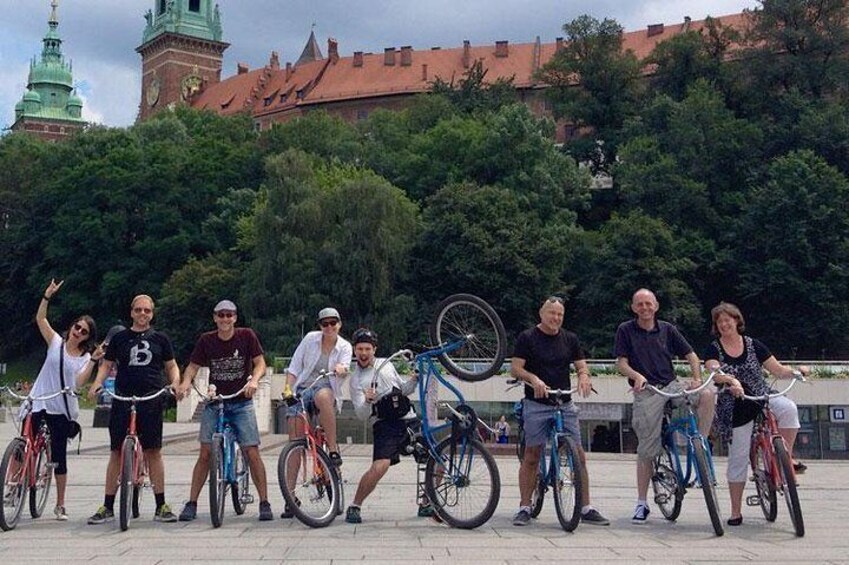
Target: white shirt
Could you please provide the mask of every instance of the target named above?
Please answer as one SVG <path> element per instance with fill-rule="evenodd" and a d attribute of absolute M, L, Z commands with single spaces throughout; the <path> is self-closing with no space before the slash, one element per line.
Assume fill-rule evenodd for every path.
<path fill-rule="evenodd" d="M 321 356 L 321 349 L 322 331 L 312 331 L 306 334 L 296 349 L 287 372 L 296 377 L 295 388 L 312 374 Z M 336 365 L 340 363 L 346 367 L 350 366 L 353 352 L 351 344 L 341 336 L 337 336 L 337 341 L 328 358 L 328 366 L 322 368 L 332 372 Z M 339 385 L 339 378 L 334 374 L 329 379 L 336 398 L 337 411 L 341 411 L 342 402 L 341 389 Z"/>
<path fill-rule="evenodd" d="M 349 391 L 356 415 L 360 420 L 368 420 L 372 413 L 372 403 L 368 403 L 365 398 L 365 392 L 370 388 L 375 377 L 375 368 L 380 368 L 376 383 L 376 395 L 375 402 L 389 393 L 394 387 L 398 387 L 404 395 L 410 395 L 416 388 L 416 379 L 410 378 L 406 380 L 398 374 L 394 366 L 390 363 L 384 363 L 384 359 L 376 358 L 371 366 L 363 368 L 355 361 L 353 370 L 349 380 Z M 415 410 L 411 408 L 410 412 L 402 419 L 416 418 Z"/>
<path fill-rule="evenodd" d="M 34 397 L 50 395 L 62 389 L 59 367 L 60 361 L 60 349 L 64 343 L 63 339 L 58 333 L 54 333 L 48 348 L 46 357 L 30 394 Z M 67 396 L 69 410 L 66 409 L 63 394 L 55 398 L 45 401 L 34 401 L 33 406 L 33 412 L 45 410 L 50 414 L 60 414 L 68 416 L 69 411 L 71 420 L 76 420 L 79 415 L 79 405 L 77 397 Z M 64 378 L 65 386 L 76 389 L 76 377 L 91 357 L 88 352 L 80 356 L 71 356 L 65 345 L 64 358 Z"/>

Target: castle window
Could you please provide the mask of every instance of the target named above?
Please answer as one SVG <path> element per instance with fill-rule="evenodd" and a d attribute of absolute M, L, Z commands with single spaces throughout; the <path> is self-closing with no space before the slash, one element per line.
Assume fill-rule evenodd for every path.
<path fill-rule="evenodd" d="M 200 0 L 189 0 L 189 11 L 194 12 L 200 12 Z"/>
<path fill-rule="evenodd" d="M 164 14 L 166 7 L 166 0 L 159 0 L 158 7 L 158 15 L 160 15 Z"/>
<path fill-rule="evenodd" d="M 288 93 L 284 93 L 280 95 L 280 103 L 284 103 L 286 102 L 288 97 Z"/>

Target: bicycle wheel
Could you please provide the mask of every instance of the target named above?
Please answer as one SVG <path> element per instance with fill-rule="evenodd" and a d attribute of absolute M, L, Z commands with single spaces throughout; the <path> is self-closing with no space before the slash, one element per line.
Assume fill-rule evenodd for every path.
<path fill-rule="evenodd" d="M 121 457 L 122 461 L 121 472 L 119 480 L 119 519 L 120 529 L 125 532 L 128 529 L 131 512 L 131 506 L 135 484 L 134 464 L 135 460 L 135 438 L 129 437 L 123 441 Z"/>
<path fill-rule="evenodd" d="M 760 507 L 767 521 L 772 522 L 776 520 L 778 507 L 777 502 L 777 497 L 774 482 L 774 478 L 771 473 L 771 467 L 768 463 L 768 457 L 763 445 L 758 439 L 753 438 L 752 452 L 750 456 L 750 460 L 753 473 L 752 479 L 755 485 Z"/>
<path fill-rule="evenodd" d="M 664 517 L 670 521 L 676 520 L 680 514 L 683 500 L 683 491 L 668 446 L 664 446 L 663 450 L 660 455 L 655 458 L 653 468 L 653 474 L 651 480 L 655 501 Z"/>
<path fill-rule="evenodd" d="M 478 440 L 469 438 L 455 442 L 449 437 L 440 442 L 435 449 L 440 459 L 429 458 L 426 465 L 425 478 L 426 493 L 438 517 L 453 527 L 465 529 L 475 528 L 486 522 L 493 514 L 498 504 L 500 493 L 500 477 L 494 458 Z"/>
<path fill-rule="evenodd" d="M 438 356 L 444 367 L 453 375 L 465 381 L 478 381 L 486 379 L 500 370 L 506 353 L 506 340 L 504 327 L 498 315 L 492 307 L 482 299 L 470 294 L 455 294 L 443 300 L 437 308 L 437 314 L 430 327 L 430 337 L 433 344 L 443 346 L 451 344 L 459 344 L 455 348 Z"/>
<path fill-rule="evenodd" d="M 245 512 L 247 504 L 252 500 L 249 492 L 250 486 L 250 467 L 247 457 L 241 449 L 238 443 L 234 443 L 234 453 L 233 462 L 236 481 L 231 487 L 232 503 L 236 514 L 241 515 Z"/>
<path fill-rule="evenodd" d="M 532 493 L 531 502 L 531 515 L 533 518 L 537 518 L 541 512 L 544 504 L 544 500 L 547 489 L 545 478 L 542 474 L 538 474 L 536 487 Z"/>
<path fill-rule="evenodd" d="M 29 507 L 32 518 L 39 518 L 42 514 L 46 505 L 52 482 L 53 474 L 50 440 L 49 435 L 45 435 L 43 447 L 39 451 L 35 459 L 36 462 L 33 471 L 35 477 L 34 484 L 29 490 Z"/>
<path fill-rule="evenodd" d="M 278 478 L 281 490 L 288 506 L 302 523 L 314 528 L 325 527 L 333 521 L 337 514 L 337 501 L 340 499 L 338 477 L 328 456 L 323 450 L 308 444 L 307 439 L 299 439 L 286 444 L 278 459 Z"/>
<path fill-rule="evenodd" d="M 213 435 L 210 447 L 209 493 L 210 511 L 211 520 L 213 527 L 217 528 L 221 526 L 223 519 L 225 500 L 227 487 L 225 465 L 225 458 L 223 440 L 223 434 L 217 433 Z"/>
<path fill-rule="evenodd" d="M 556 438 L 557 456 L 552 459 L 556 467 L 550 475 L 556 478 L 553 487 L 553 493 L 555 509 L 558 519 L 563 529 L 568 532 L 574 531 L 580 522 L 583 490 L 583 467 L 576 447 L 572 439 L 560 433 Z"/>
<path fill-rule="evenodd" d="M 19 520 L 23 507 L 28 479 L 25 466 L 26 450 L 26 444 L 21 438 L 15 438 L 9 444 L 0 463 L 0 476 L 4 477 L 0 488 L 0 528 L 5 531 L 14 530 Z"/>
<path fill-rule="evenodd" d="M 782 437 L 775 437 L 773 440 L 773 446 L 778 464 L 782 489 L 794 529 L 796 536 L 803 537 L 805 533 L 805 528 L 801 508 L 799 501 L 797 487 L 790 457 Z"/>
<path fill-rule="evenodd" d="M 342 515 L 345 511 L 345 503 L 344 482 L 342 478 L 340 469 L 334 467 L 331 469 L 335 476 L 335 479 L 334 479 L 338 486 L 338 496 L 336 500 L 337 515 Z"/>
<path fill-rule="evenodd" d="M 709 456 L 704 444 L 704 440 L 694 440 L 692 444 L 699 478 L 710 518 L 714 531 L 717 536 L 722 536 L 724 531 L 719 511 L 714 481 L 713 473 L 708 458 Z"/>

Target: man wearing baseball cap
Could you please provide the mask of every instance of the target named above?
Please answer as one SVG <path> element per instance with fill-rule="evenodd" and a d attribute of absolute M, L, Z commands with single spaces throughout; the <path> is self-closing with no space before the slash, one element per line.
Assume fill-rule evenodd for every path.
<path fill-rule="evenodd" d="M 260 499 L 259 519 L 263 521 L 272 520 L 274 516 L 268 499 L 266 471 L 258 449 L 260 440 L 255 411 L 252 398 L 256 393 L 259 381 L 266 372 L 266 366 L 260 341 L 252 329 L 235 327 L 237 319 L 237 307 L 231 300 L 222 300 L 213 309 L 213 319 L 217 329 L 201 335 L 196 344 L 178 390 L 178 397 L 183 398 L 187 394 L 200 367 L 209 367 L 209 386 L 214 385 L 216 394 L 224 396 L 242 392 L 236 398 L 224 401 L 225 416 L 235 431 L 242 451 L 247 456 L 252 477 Z M 198 497 L 209 472 L 212 437 L 216 427 L 218 410 L 214 403 L 208 403 L 203 410 L 199 437 L 200 453 L 193 472 L 189 500 L 185 505 L 179 517 L 179 521 L 190 521 L 196 518 Z"/>

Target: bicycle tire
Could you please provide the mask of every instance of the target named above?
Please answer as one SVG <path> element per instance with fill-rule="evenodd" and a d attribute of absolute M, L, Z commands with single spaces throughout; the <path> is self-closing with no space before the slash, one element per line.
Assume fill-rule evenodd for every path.
<path fill-rule="evenodd" d="M 278 461 L 278 479 L 282 494 L 288 506 L 299 520 L 306 525 L 313 528 L 327 527 L 337 516 L 337 508 L 340 497 L 339 490 L 339 477 L 327 454 L 322 449 L 308 445 L 307 439 L 298 439 L 288 443 L 281 452 Z"/>
<path fill-rule="evenodd" d="M 134 465 L 135 453 L 135 443 L 137 440 L 133 438 L 126 438 L 123 443 L 121 452 L 122 462 L 119 486 L 119 523 L 121 531 L 126 531 L 129 526 L 129 521 L 131 513 L 131 500 L 133 496 L 133 491 L 135 487 Z"/>
<path fill-rule="evenodd" d="M 754 437 L 750 461 L 753 473 L 752 479 L 755 485 L 757 495 L 759 500 L 759 504 L 766 520 L 773 523 L 776 519 L 778 510 L 775 482 L 776 477 L 772 477 L 771 466 L 767 464 L 767 455 L 764 451 L 763 445 Z"/>
<path fill-rule="evenodd" d="M 450 436 L 438 444 L 435 451 L 439 458 L 439 462 L 431 456 L 427 461 L 425 473 L 425 490 L 437 516 L 452 527 L 463 529 L 472 529 L 478 527 L 491 518 L 499 502 L 500 490 L 500 476 L 494 459 L 481 442 L 473 438 L 466 438 L 457 443 Z M 466 501 L 474 502 L 473 497 L 482 499 L 475 509 L 467 512 L 461 504 Z M 447 462 L 450 480 L 446 480 L 445 466 L 443 462 Z"/>
<path fill-rule="evenodd" d="M 234 455 L 233 459 L 234 471 L 236 482 L 231 485 L 231 492 L 234 511 L 237 515 L 241 515 L 245 512 L 248 500 L 250 500 L 250 467 L 248 459 L 246 455 L 241 449 L 238 443 L 234 442 Z"/>
<path fill-rule="evenodd" d="M 223 522 L 223 518 L 227 486 L 226 480 L 223 438 L 222 434 L 217 433 L 213 435 L 210 447 L 209 485 L 208 485 L 211 521 L 214 528 L 220 527 Z"/>
<path fill-rule="evenodd" d="M 336 476 L 335 480 L 338 485 L 338 496 L 336 500 L 337 515 L 342 515 L 345 511 L 345 503 L 344 482 L 342 478 L 340 469 L 334 467 L 332 470 Z"/>
<path fill-rule="evenodd" d="M 679 516 L 682 508 L 683 492 L 669 446 L 664 445 L 662 453 L 654 459 L 653 470 L 651 481 L 653 490 L 655 495 L 654 500 L 664 517 L 669 521 L 675 521 Z"/>
<path fill-rule="evenodd" d="M 0 466 L 0 476 L 4 477 L 0 486 L 0 527 L 4 532 L 15 528 L 21 516 L 28 478 L 24 464 L 26 456 L 26 442 L 20 438 L 15 438 L 10 442 L 5 451 Z M 6 505 L 7 495 L 11 504 Z"/>
<path fill-rule="evenodd" d="M 501 319 L 492 307 L 479 297 L 469 294 L 454 294 L 445 299 L 437 306 L 437 313 L 430 327 L 430 337 L 433 345 L 443 345 L 463 339 L 463 345 L 452 351 L 439 354 L 438 358 L 449 373 L 465 381 L 474 382 L 489 378 L 500 370 L 506 353 L 506 333 Z"/>
<path fill-rule="evenodd" d="M 559 433 L 556 440 L 557 456 L 553 458 L 556 465 L 555 469 L 550 470 L 550 476 L 555 477 L 555 482 L 552 486 L 555 510 L 562 528 L 568 532 L 574 531 L 580 522 L 581 516 L 582 498 L 584 486 L 583 481 L 584 474 L 583 467 L 577 448 L 572 438 Z"/>
<path fill-rule="evenodd" d="M 538 473 L 536 486 L 532 494 L 531 501 L 531 517 L 536 518 L 539 516 L 544 505 L 545 494 L 547 490 L 546 480 L 543 475 Z"/>
<path fill-rule="evenodd" d="M 782 437 L 775 437 L 773 440 L 773 446 L 779 466 L 780 477 L 784 496 L 795 532 L 797 537 L 803 537 L 805 534 L 805 528 L 795 480 L 795 475 L 793 471 L 792 462 Z"/>
<path fill-rule="evenodd" d="M 714 481 L 713 473 L 712 473 L 703 439 L 696 439 L 692 444 L 700 482 L 709 516 L 716 536 L 721 537 L 724 533 L 722 522 L 719 510 Z"/>
<path fill-rule="evenodd" d="M 53 477 L 53 469 L 51 465 L 52 461 L 49 435 L 45 434 L 43 446 L 39 451 L 35 458 L 35 467 L 31 470 L 34 474 L 34 485 L 29 488 L 29 507 L 31 518 L 38 518 L 42 515 L 48 499 Z"/>

